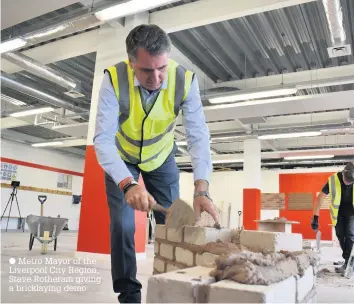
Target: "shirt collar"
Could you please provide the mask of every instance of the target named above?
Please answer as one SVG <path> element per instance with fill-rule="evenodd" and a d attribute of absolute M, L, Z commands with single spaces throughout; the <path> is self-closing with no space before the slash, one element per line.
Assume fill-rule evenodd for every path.
<path fill-rule="evenodd" d="M 167 89 L 168 85 L 168 74 L 167 74 L 165 79 L 162 84 L 160 89 Z M 140 86 L 140 83 L 134 74 L 134 86 Z"/>

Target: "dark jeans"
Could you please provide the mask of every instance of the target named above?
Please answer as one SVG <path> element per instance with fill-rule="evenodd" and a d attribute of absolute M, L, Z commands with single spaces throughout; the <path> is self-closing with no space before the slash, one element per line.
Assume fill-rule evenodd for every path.
<path fill-rule="evenodd" d="M 120 293 L 118 298 L 120 303 L 141 303 L 141 290 L 142 286 L 136 277 L 137 269 L 134 238 L 135 228 L 135 218 L 134 211 L 126 202 L 123 193 L 108 174 L 105 175 L 106 192 L 110 214 L 111 257 L 111 270 L 114 293 Z M 167 208 L 171 205 L 174 200 L 179 197 L 179 170 L 175 162 L 174 153 L 172 153 L 161 167 L 152 172 L 143 172 L 136 166 L 127 163 L 128 168 L 137 181 L 140 173 L 141 173 L 147 191 L 153 196 L 157 203 Z M 157 224 L 165 224 L 165 215 L 158 212 L 154 212 L 155 219 Z"/>
<path fill-rule="evenodd" d="M 354 242 L 354 216 L 338 216 L 338 218 L 337 223 L 335 227 L 336 231 L 336 235 L 339 241 L 342 251 L 342 256 L 345 260 L 347 262 L 349 258 Z"/>

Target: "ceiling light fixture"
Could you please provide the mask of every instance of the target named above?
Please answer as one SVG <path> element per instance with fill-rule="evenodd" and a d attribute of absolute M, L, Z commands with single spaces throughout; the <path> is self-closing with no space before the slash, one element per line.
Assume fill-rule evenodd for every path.
<path fill-rule="evenodd" d="M 10 114 L 10 116 L 15 117 L 21 117 L 33 115 L 38 114 L 47 113 L 55 110 L 51 107 L 45 107 L 43 108 L 39 108 L 27 110 L 22 111 L 18 112 L 17 112 Z"/>
<path fill-rule="evenodd" d="M 209 99 L 209 102 L 213 104 L 220 103 L 234 102 L 255 99 L 273 97 L 288 95 L 296 94 L 297 90 L 297 88 L 283 88 L 281 89 L 275 89 L 271 90 L 254 92 L 244 93 L 237 94 L 233 95 L 214 98 Z"/>
<path fill-rule="evenodd" d="M 99 20 L 103 21 L 107 21 L 113 19 L 122 17 L 145 11 L 161 6 L 174 2 L 177 2 L 178 0 L 132 0 L 127 2 L 118 4 L 114 6 L 104 9 L 95 13 L 95 15 Z"/>
<path fill-rule="evenodd" d="M 0 52 L 1 54 L 6 52 L 14 50 L 22 47 L 26 45 L 27 43 L 28 42 L 20 38 L 16 38 L 16 39 L 6 41 L 0 44 Z"/>
<path fill-rule="evenodd" d="M 262 135 L 258 136 L 258 139 L 262 140 L 275 139 L 295 138 L 304 137 L 308 137 L 319 136 L 323 133 L 319 131 L 313 131 L 311 132 L 302 132 L 292 133 L 274 134 Z"/>
<path fill-rule="evenodd" d="M 34 147 L 41 147 L 52 146 L 56 146 L 63 145 L 63 142 L 59 141 L 51 141 L 53 142 L 49 142 L 37 143 L 31 145 Z"/>
<path fill-rule="evenodd" d="M 303 156 L 294 156 L 284 157 L 284 160 L 299 160 L 316 159 L 327 159 L 334 158 L 334 155 L 305 155 Z"/>
<path fill-rule="evenodd" d="M 215 164 L 231 163 L 243 163 L 244 161 L 244 159 L 229 159 L 225 160 L 213 160 L 212 163 Z"/>

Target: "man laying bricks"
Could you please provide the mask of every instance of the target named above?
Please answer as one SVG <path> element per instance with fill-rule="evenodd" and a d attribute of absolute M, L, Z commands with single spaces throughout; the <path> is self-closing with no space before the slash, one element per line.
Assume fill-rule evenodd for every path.
<path fill-rule="evenodd" d="M 208 193 L 209 178 L 212 168 L 210 152 L 209 132 L 206 124 L 196 75 L 169 58 L 171 43 L 166 32 L 154 25 L 140 25 L 133 29 L 126 39 L 128 59 L 106 69 L 99 95 L 94 143 L 98 160 L 105 172 L 106 193 L 110 212 L 111 238 L 111 255 L 113 290 L 121 295 L 117 296 L 120 302 L 141 303 L 141 284 L 136 277 L 136 262 L 134 240 L 135 225 L 134 220 L 134 210 L 148 211 L 156 203 L 168 208 L 179 196 L 179 171 L 174 158 L 177 147 L 174 141 L 174 132 L 178 115 L 181 109 L 186 133 L 186 139 L 194 170 L 194 198 L 193 205 L 197 221 L 200 217 L 201 211 L 207 211 L 217 221 L 216 211 Z M 157 224 L 165 224 L 165 214 L 153 211 Z M 137 183 L 140 173 L 142 176 L 146 189 Z"/>
<path fill-rule="evenodd" d="M 348 163 L 342 172 L 339 172 L 332 175 L 322 189 L 317 198 L 314 210 L 314 216 L 311 225 L 313 230 L 317 231 L 319 224 L 319 214 L 321 206 L 323 203 L 325 196 L 330 195 L 331 202 L 330 207 L 330 212 L 332 224 L 335 226 L 336 234 L 342 250 L 342 257 L 344 258 L 345 262 L 343 266 L 336 268 L 336 272 L 340 273 L 344 275 L 354 243 L 354 189 L 353 185 L 354 181 L 354 163 Z"/>

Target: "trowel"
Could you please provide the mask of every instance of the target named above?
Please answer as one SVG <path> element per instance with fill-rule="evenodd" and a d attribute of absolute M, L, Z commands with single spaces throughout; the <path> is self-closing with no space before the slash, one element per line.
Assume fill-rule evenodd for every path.
<path fill-rule="evenodd" d="M 319 230 L 317 230 L 316 235 L 316 249 L 317 253 L 320 253 L 320 247 L 321 235 L 321 231 Z"/>

